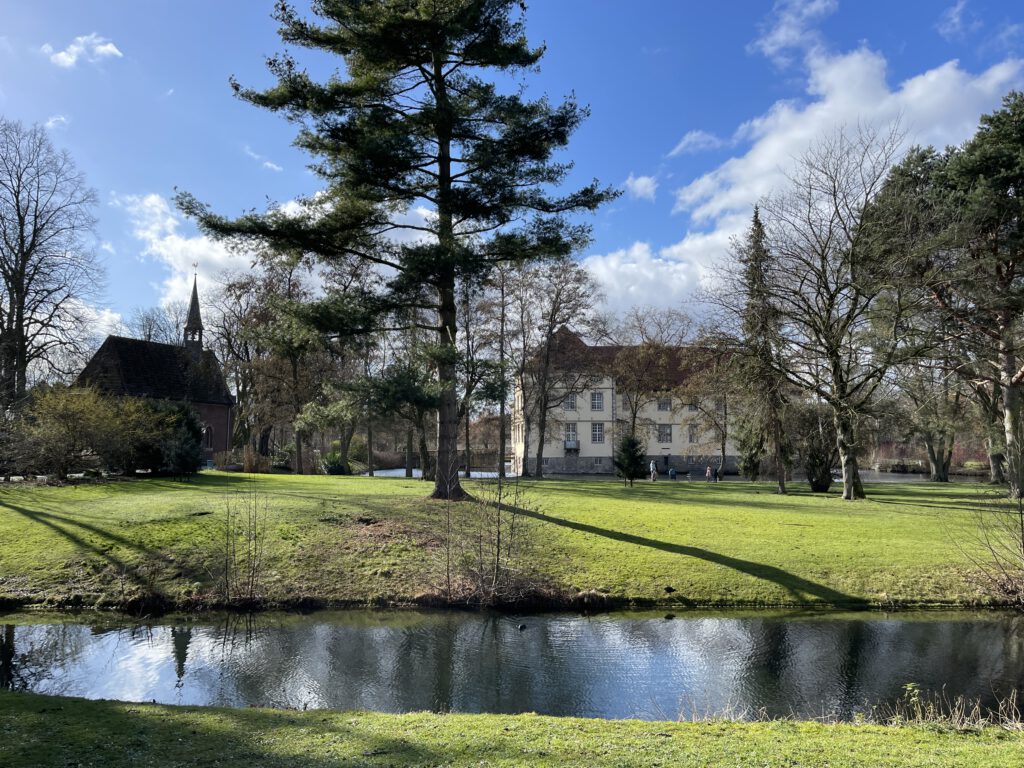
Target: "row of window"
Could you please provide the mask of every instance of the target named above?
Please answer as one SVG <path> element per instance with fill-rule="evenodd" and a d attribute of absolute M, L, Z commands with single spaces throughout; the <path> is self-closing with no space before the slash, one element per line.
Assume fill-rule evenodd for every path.
<path fill-rule="evenodd" d="M 590 392 L 590 411 L 604 411 L 604 393 L 599 391 Z M 577 408 L 577 396 L 574 392 L 566 396 L 562 404 L 563 410 L 574 412 Z M 657 411 L 668 412 L 672 410 L 672 397 L 659 397 L 657 401 Z M 622 407 L 625 411 L 630 409 L 629 395 L 622 395 Z M 725 403 L 720 399 L 715 402 L 716 410 L 722 411 Z M 698 411 L 698 403 L 690 403 L 687 408 L 691 412 Z"/>
<path fill-rule="evenodd" d="M 595 422 L 591 424 L 591 444 L 597 444 L 604 443 L 605 431 L 605 423 Z M 673 424 L 657 424 L 657 439 L 659 443 L 671 444 Z M 564 425 L 565 431 L 565 441 L 574 443 L 578 441 L 577 423 L 567 423 Z M 699 428 L 695 425 L 688 425 L 688 443 L 693 444 L 699 443 Z"/>

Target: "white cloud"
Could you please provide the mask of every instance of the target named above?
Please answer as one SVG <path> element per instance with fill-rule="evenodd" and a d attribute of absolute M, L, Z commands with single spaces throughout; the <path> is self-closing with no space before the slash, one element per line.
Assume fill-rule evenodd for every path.
<path fill-rule="evenodd" d="M 635 199 L 645 199 L 653 202 L 655 200 L 658 183 L 655 177 L 651 176 L 635 176 L 631 173 L 624 183 L 624 186 L 628 194 Z"/>
<path fill-rule="evenodd" d="M 45 121 L 44 126 L 46 129 L 51 130 L 61 127 L 66 126 L 69 122 L 68 118 L 63 115 L 53 115 Z"/>
<path fill-rule="evenodd" d="M 116 250 L 112 243 L 108 241 L 104 241 L 100 243 L 100 249 L 112 255 L 116 255 Z"/>
<path fill-rule="evenodd" d="M 234 255 L 221 243 L 203 235 L 186 236 L 180 232 L 182 220 L 167 199 L 155 193 L 144 195 L 113 195 L 111 204 L 127 212 L 132 228 L 132 235 L 142 243 L 142 254 L 164 265 L 170 272 L 161 285 L 162 292 L 161 301 L 165 303 L 176 300 L 187 301 L 190 295 L 193 274 L 197 272 L 201 292 L 212 293 L 217 277 L 228 270 L 238 268 L 246 263 L 244 259 Z"/>
<path fill-rule="evenodd" d="M 649 243 L 637 242 L 628 248 L 602 255 L 591 255 L 584 258 L 581 263 L 595 278 L 605 294 L 605 308 L 618 316 L 631 307 L 640 305 L 662 307 L 678 307 L 696 284 L 693 267 L 684 261 L 654 253 Z"/>
<path fill-rule="evenodd" d="M 748 52 L 759 52 L 771 60 L 778 66 L 786 66 L 793 62 L 790 53 L 794 50 L 804 52 L 815 49 L 821 45 L 820 35 L 813 25 L 834 13 L 838 8 L 838 0 L 776 0 L 770 15 L 760 26 L 761 35 L 748 45 Z"/>
<path fill-rule="evenodd" d="M 244 153 L 249 157 L 261 163 L 263 168 L 277 172 L 283 171 L 282 167 L 263 156 L 257 153 L 246 144 L 243 148 Z"/>
<path fill-rule="evenodd" d="M 717 149 L 730 145 L 730 141 L 703 130 L 689 130 L 670 152 L 668 157 L 673 157 L 683 154 L 692 154 L 704 151 Z"/>
<path fill-rule="evenodd" d="M 169 97 L 173 95 L 175 91 L 176 90 L 172 87 L 167 90 L 164 94 L 165 97 Z"/>
<path fill-rule="evenodd" d="M 750 149 L 676 191 L 676 212 L 687 211 L 696 223 L 715 223 L 720 217 L 748 210 L 757 199 L 782 186 L 794 159 L 803 153 L 815 138 L 826 134 L 840 126 L 861 123 L 884 125 L 900 119 L 909 133 L 909 142 L 941 146 L 960 143 L 974 132 L 980 115 L 998 106 L 1003 93 L 1023 83 L 1024 61 L 1009 59 L 975 76 L 965 70 L 954 60 L 909 79 L 892 90 L 886 82 L 886 61 L 880 54 L 863 48 L 836 57 L 814 52 L 808 56 L 809 75 L 808 102 L 779 101 L 766 113 L 748 121 L 737 129 L 737 134 L 753 142 Z"/>
<path fill-rule="evenodd" d="M 961 40 L 965 37 L 967 33 L 975 31 L 981 28 L 982 22 L 967 11 L 967 0 L 958 0 L 955 4 L 946 9 L 942 14 L 936 26 L 937 30 L 942 37 L 948 41 Z"/>
<path fill-rule="evenodd" d="M 808 80 L 804 99 L 778 101 L 770 109 L 738 126 L 730 142 L 750 147 L 675 191 L 675 213 L 688 214 L 689 228 L 677 242 L 661 247 L 640 241 L 627 249 L 583 259 L 607 293 L 609 310 L 619 311 L 636 304 L 664 307 L 677 306 L 700 284 L 708 282 L 727 265 L 730 239 L 746 231 L 753 205 L 764 196 L 783 188 L 795 161 L 814 140 L 842 126 L 865 124 L 884 126 L 898 119 L 908 134 L 906 144 L 959 145 L 976 131 L 980 115 L 998 108 L 1002 96 L 1011 89 L 1024 87 L 1024 61 L 1010 58 L 979 73 L 968 72 L 955 59 L 890 87 L 886 79 L 886 61 L 881 54 L 862 48 L 840 55 L 826 55 L 820 48 L 807 54 Z"/>
<path fill-rule="evenodd" d="M 120 333 L 123 326 L 121 314 L 109 308 L 84 303 L 80 303 L 77 309 L 84 318 L 84 325 L 90 329 L 92 333 L 100 337 Z"/>
<path fill-rule="evenodd" d="M 74 68 L 80 59 L 93 63 L 109 57 L 121 58 L 123 54 L 114 43 L 96 33 L 76 37 L 63 51 L 56 51 L 50 43 L 44 44 L 41 48 L 41 52 L 47 55 L 52 63 L 63 68 Z"/>

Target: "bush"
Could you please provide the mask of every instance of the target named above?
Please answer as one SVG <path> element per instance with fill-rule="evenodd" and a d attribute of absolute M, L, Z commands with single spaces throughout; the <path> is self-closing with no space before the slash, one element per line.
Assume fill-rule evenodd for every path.
<path fill-rule="evenodd" d="M 324 473 L 330 475 L 346 475 L 351 473 L 349 466 L 344 460 L 340 452 L 335 450 L 325 454 L 322 458 L 322 465 Z"/>
<path fill-rule="evenodd" d="M 84 469 L 98 460 L 108 469 L 121 471 L 130 476 L 138 469 L 181 476 L 195 473 L 202 460 L 201 426 L 196 415 L 188 406 L 136 398 L 104 396 L 92 388 L 42 386 L 33 391 L 24 409 L 11 423 L 6 449 L 8 468 L 23 474 L 54 474 L 62 478 L 75 469 Z"/>

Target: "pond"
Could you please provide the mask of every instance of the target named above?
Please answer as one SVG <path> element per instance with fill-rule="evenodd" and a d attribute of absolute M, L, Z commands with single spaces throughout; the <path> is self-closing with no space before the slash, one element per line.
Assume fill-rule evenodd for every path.
<path fill-rule="evenodd" d="M 0 617 L 0 685 L 16 689 L 97 698 L 189 704 L 410 711 L 517 712 L 611 718 L 675 719 L 716 714 L 851 718 L 873 704 L 893 702 L 908 683 L 952 697 L 963 695 L 991 705 L 999 697 L 1024 689 L 1024 616 L 1000 613 L 942 613 L 775 615 L 763 613 L 692 613 L 670 618 L 652 614 L 507 616 L 475 613 L 346 611 L 299 615 L 232 616 L 198 621 L 184 618 L 142 622 L 100 616 L 66 621 L 24 614 Z"/>

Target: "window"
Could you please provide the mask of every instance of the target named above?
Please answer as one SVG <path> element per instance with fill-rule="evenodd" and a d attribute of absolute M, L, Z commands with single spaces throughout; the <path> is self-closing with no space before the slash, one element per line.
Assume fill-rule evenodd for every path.
<path fill-rule="evenodd" d="M 630 401 L 628 395 L 622 394 L 622 409 L 626 411 L 630 411 Z"/>
<path fill-rule="evenodd" d="M 592 423 L 591 428 L 591 442 L 596 444 L 599 443 L 604 443 L 604 423 Z"/>
<path fill-rule="evenodd" d="M 671 411 L 671 397 L 659 397 L 657 403 L 657 411 Z"/>
<path fill-rule="evenodd" d="M 565 423 L 565 440 L 575 442 L 577 439 L 577 423 Z"/>
<path fill-rule="evenodd" d="M 718 412 L 724 412 L 725 406 L 725 402 L 724 398 L 717 398 L 715 401 L 715 410 Z"/>
<path fill-rule="evenodd" d="M 697 425 L 689 425 L 688 430 L 688 441 L 690 444 L 694 444 L 698 442 L 699 437 L 699 433 Z"/>
<path fill-rule="evenodd" d="M 213 428 L 210 426 L 205 426 L 203 433 L 203 447 L 208 450 L 212 450 L 213 446 Z"/>
<path fill-rule="evenodd" d="M 591 411 L 604 411 L 604 405 L 603 392 L 591 392 Z"/>
<path fill-rule="evenodd" d="M 672 424 L 657 424 L 658 438 L 658 443 L 672 443 Z"/>
<path fill-rule="evenodd" d="M 542 465 L 544 466 L 548 466 L 549 462 L 549 461 L 548 457 L 544 457 L 542 460 Z"/>
<path fill-rule="evenodd" d="M 688 404 L 688 409 L 690 412 L 694 412 L 698 411 L 698 405 L 696 402 L 692 402 Z"/>
<path fill-rule="evenodd" d="M 598 457 L 594 458 L 593 462 L 595 466 L 602 466 L 603 464 L 603 458 L 601 457 Z"/>
<path fill-rule="evenodd" d="M 576 398 L 576 393 L 568 394 L 563 402 L 563 409 L 569 411 L 575 411 L 577 407 Z"/>

